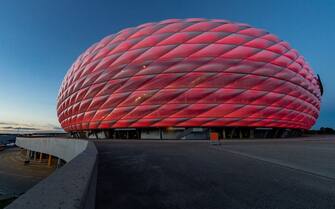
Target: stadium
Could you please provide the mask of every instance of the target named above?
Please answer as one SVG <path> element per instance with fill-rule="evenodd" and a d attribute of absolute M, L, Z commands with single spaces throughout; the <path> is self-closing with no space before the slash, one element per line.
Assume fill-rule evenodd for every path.
<path fill-rule="evenodd" d="M 323 89 L 321 81 L 301 55 L 286 42 L 266 31 L 242 23 L 213 19 L 192 18 L 188 19 L 170 19 L 155 23 L 147 23 L 136 27 L 128 28 L 107 37 L 93 45 L 80 55 L 67 72 L 60 89 L 57 101 L 57 114 L 62 127 L 74 137 L 124 139 L 208 139 L 212 136 L 222 139 L 227 138 L 260 138 L 297 136 L 314 125 L 319 115 L 321 98 Z"/>

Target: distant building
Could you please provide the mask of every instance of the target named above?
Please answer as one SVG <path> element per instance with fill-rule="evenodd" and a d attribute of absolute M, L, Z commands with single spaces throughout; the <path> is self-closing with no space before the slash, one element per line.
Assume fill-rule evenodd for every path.
<path fill-rule="evenodd" d="M 16 139 L 16 135 L 12 134 L 0 134 L 0 146 L 1 144 L 4 145 L 14 143 L 15 143 Z"/>
<path fill-rule="evenodd" d="M 286 42 L 272 34 L 245 24 L 221 20 L 212 20 L 197 18 L 190 19 L 170 19 L 155 23 L 148 23 L 135 27 L 125 29 L 115 34 L 106 37 L 86 50 L 73 64 L 64 78 L 58 97 L 57 111 L 59 120 L 64 129 L 76 136 L 87 137 L 112 138 L 176 138 L 183 139 L 208 138 L 211 132 L 216 132 L 219 138 L 272 137 L 283 137 L 297 134 L 312 127 L 319 115 L 322 84 L 301 55 Z"/>

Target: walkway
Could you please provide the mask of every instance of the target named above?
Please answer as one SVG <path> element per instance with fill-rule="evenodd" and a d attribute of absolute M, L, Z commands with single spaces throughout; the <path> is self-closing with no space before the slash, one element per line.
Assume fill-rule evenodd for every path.
<path fill-rule="evenodd" d="M 311 208 L 335 208 L 335 139 L 314 140 L 310 138 L 306 140 L 285 140 L 236 141 L 226 142 L 219 146 L 209 145 L 208 141 L 197 142 L 185 141 L 102 141 L 96 142 L 99 152 L 99 162 L 96 205 L 98 209 L 105 208 L 132 209 L 151 208 L 213 209 L 232 208 L 261 208 L 265 209 L 274 208 L 278 209 L 285 208 L 289 209 L 296 208 L 306 209 Z"/>

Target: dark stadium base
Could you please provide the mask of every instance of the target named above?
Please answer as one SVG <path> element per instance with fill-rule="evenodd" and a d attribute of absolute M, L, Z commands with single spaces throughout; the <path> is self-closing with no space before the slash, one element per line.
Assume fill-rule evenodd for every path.
<path fill-rule="evenodd" d="M 98 130 L 93 130 L 78 132 L 71 132 L 71 136 L 75 138 L 102 139 L 153 139 L 164 140 L 168 139 L 195 140 L 208 140 L 213 137 L 219 139 L 232 139 L 277 138 L 282 138 L 295 137 L 302 136 L 304 130 L 298 129 L 276 128 L 261 128 L 239 127 L 189 127 L 185 128 L 179 127 L 170 127 L 168 128 L 122 128 Z"/>

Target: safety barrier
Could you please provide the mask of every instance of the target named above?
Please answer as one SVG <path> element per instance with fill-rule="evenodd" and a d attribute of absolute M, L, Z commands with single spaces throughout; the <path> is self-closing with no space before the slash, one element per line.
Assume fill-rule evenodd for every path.
<path fill-rule="evenodd" d="M 8 206 L 5 209 L 46 209 L 58 209 L 62 208 L 71 209 L 90 209 L 95 208 L 95 200 L 97 173 L 97 150 L 93 142 L 82 140 L 55 138 L 18 138 L 16 144 L 20 147 L 34 151 L 46 153 L 60 158 L 68 162 L 62 167 L 40 182 Z"/>

